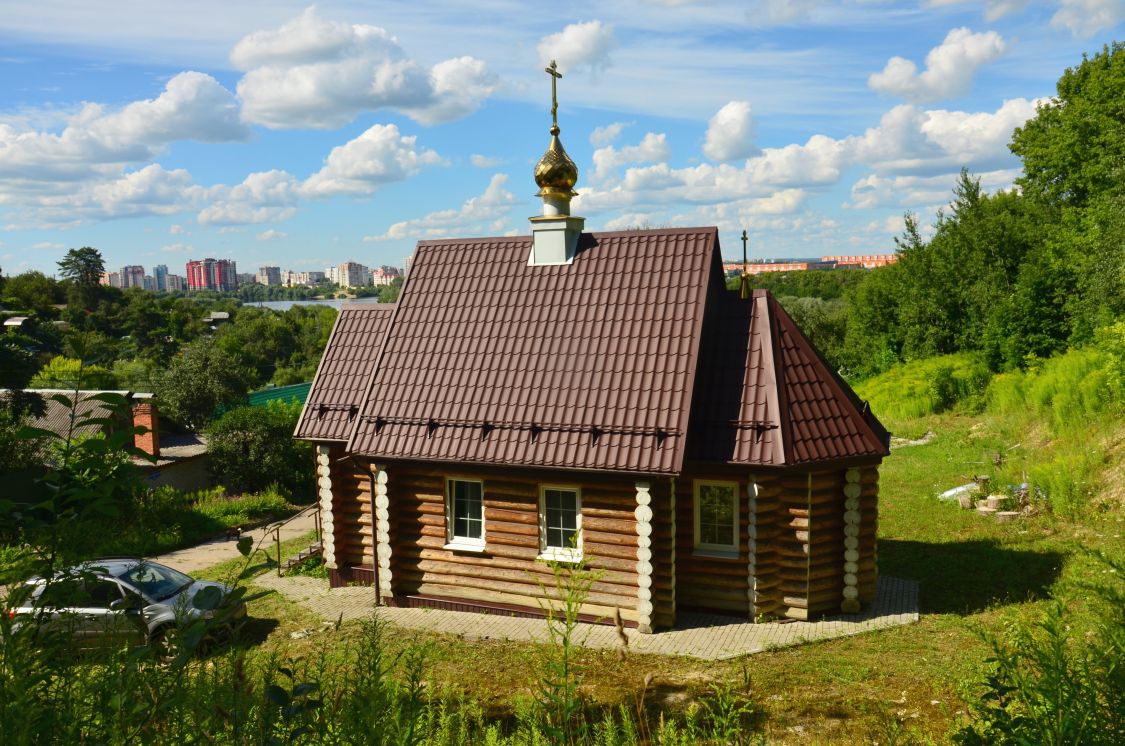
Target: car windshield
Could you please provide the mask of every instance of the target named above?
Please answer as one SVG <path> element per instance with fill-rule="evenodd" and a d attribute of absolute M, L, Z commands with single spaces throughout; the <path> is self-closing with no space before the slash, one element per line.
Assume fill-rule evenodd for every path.
<path fill-rule="evenodd" d="M 165 566 L 153 563 L 140 563 L 129 568 L 117 577 L 131 585 L 140 591 L 146 596 L 157 601 L 166 600 L 194 582 L 191 577 Z"/>

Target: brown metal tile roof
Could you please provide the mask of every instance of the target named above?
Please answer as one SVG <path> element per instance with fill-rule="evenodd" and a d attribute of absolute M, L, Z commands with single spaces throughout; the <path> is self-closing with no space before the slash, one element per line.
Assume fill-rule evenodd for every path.
<path fill-rule="evenodd" d="M 346 440 L 364 399 L 367 384 L 370 379 L 394 306 L 390 304 L 345 304 L 338 316 L 294 434 L 298 438 L 317 440 Z"/>
<path fill-rule="evenodd" d="M 723 284 L 717 234 L 714 228 L 582 234 L 575 259 L 570 265 L 528 266 L 531 237 L 472 239 L 420 243 L 348 450 L 375 457 L 659 473 L 677 473 L 682 465 L 704 308 L 709 286 Z"/>
<path fill-rule="evenodd" d="M 852 458 L 886 456 L 889 434 L 848 385 L 832 370 L 772 295 L 764 290 L 755 290 L 751 299 L 744 301 L 730 290 L 711 294 L 698 375 L 698 394 L 689 437 L 688 458 L 694 462 L 779 466 Z"/>

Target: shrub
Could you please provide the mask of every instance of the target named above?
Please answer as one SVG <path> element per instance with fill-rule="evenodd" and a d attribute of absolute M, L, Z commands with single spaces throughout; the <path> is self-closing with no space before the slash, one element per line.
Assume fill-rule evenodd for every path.
<path fill-rule="evenodd" d="M 264 407 L 241 406 L 228 411 L 212 424 L 207 433 L 211 468 L 216 480 L 234 492 L 262 492 L 272 485 L 289 494 L 303 496 L 309 493 L 313 487 L 312 444 L 295 440 L 292 435 L 300 410 L 300 404 L 272 400 Z"/>
<path fill-rule="evenodd" d="M 1041 620 L 1032 626 L 1018 623 L 1010 625 L 1003 637 L 985 636 L 993 651 L 990 670 L 983 683 L 983 694 L 973 706 L 973 721 L 954 734 L 953 742 L 966 746 L 1029 744 L 1108 746 L 1125 742 L 1125 591 L 1122 586 L 1125 564 L 1121 559 L 1097 555 L 1109 570 L 1110 583 L 1085 589 L 1095 591 L 1098 617 L 1093 629 L 1083 635 L 1074 630 L 1075 614 L 1062 602 L 1052 602 Z"/>
<path fill-rule="evenodd" d="M 988 387 L 990 378 L 987 368 L 981 360 L 967 353 L 930 358 L 901 364 L 884 373 L 861 383 L 855 387 L 858 395 L 868 401 L 876 415 L 894 420 L 910 419 L 943 412 L 959 405 L 975 407 L 980 405 L 982 396 Z"/>

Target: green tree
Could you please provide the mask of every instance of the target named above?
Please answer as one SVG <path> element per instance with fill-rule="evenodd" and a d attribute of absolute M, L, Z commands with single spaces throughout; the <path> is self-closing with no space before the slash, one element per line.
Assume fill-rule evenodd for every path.
<path fill-rule="evenodd" d="M 843 299 L 824 300 L 818 297 L 792 297 L 788 296 L 777 299 L 805 334 L 825 358 L 828 363 L 838 370 L 846 367 L 844 349 L 848 316 L 847 306 Z"/>
<path fill-rule="evenodd" d="M 95 248 L 87 246 L 79 249 L 70 249 L 62 260 L 58 264 L 62 277 L 82 287 L 94 287 L 100 284 L 102 274 L 106 271 L 102 254 Z"/>
<path fill-rule="evenodd" d="M 846 296 L 848 317 L 842 354 L 844 367 L 854 376 L 866 377 L 883 371 L 902 359 L 903 338 L 900 320 L 900 302 L 904 294 L 904 273 L 901 265 L 893 264 L 873 269 L 862 283 L 849 291 Z M 914 224 L 912 218 L 908 223 L 908 237 Z"/>
<path fill-rule="evenodd" d="M 1125 69 L 1125 42 L 1115 42 L 1091 58 L 1084 56 L 1081 64 L 1065 71 L 1057 83 L 1057 97 L 1039 107 L 1036 116 L 1015 131 L 1010 149 L 1023 160 L 1024 174 L 1017 180 L 1027 195 L 1052 203 L 1078 207 L 1084 206 L 1099 195 L 1119 189 L 1125 162 Z"/>
<path fill-rule="evenodd" d="M 233 357 L 222 349 L 210 338 L 202 338 L 183 347 L 179 355 L 172 360 L 165 371 L 155 381 L 156 396 L 162 412 L 171 419 L 195 430 L 201 430 L 212 418 L 219 406 L 229 406 L 244 401 L 251 376 Z"/>
<path fill-rule="evenodd" d="M 114 387 L 113 375 L 106 369 L 96 365 L 84 365 L 82 360 L 60 356 L 55 356 L 32 379 L 30 383 L 32 388 L 38 388 L 72 390 L 95 390 Z"/>
<path fill-rule="evenodd" d="M 312 448 L 310 443 L 295 440 L 292 436 L 301 408 L 297 403 L 270 401 L 266 407 L 239 406 L 226 412 L 208 427 L 207 432 L 211 469 L 215 479 L 233 493 L 261 491 L 275 483 L 290 495 L 304 495 L 313 489 L 311 473 Z"/>
<path fill-rule="evenodd" d="M 3 296 L 5 305 L 20 310 L 31 311 L 42 316 L 54 316 L 53 304 L 62 304 L 65 300 L 65 292 L 54 279 L 36 271 L 30 271 L 7 279 L 4 287 Z"/>

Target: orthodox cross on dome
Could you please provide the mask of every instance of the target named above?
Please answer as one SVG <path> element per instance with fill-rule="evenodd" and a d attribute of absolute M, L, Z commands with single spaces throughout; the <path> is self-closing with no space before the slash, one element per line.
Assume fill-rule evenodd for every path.
<path fill-rule="evenodd" d="M 557 111 L 558 107 L 557 100 L 557 80 L 563 77 L 562 73 L 558 72 L 555 60 L 551 60 L 550 65 L 543 70 L 551 76 L 552 92 L 552 105 L 551 109 L 552 119 L 552 125 L 551 134 L 557 135 L 559 131 L 557 120 Z"/>

